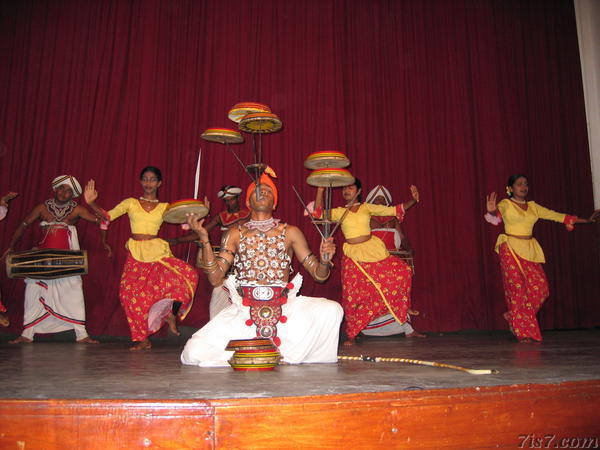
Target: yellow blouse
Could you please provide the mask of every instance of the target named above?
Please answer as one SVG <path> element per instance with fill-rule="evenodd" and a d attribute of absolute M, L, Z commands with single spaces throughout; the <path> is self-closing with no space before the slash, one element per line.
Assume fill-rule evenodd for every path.
<path fill-rule="evenodd" d="M 376 205 L 368 203 L 361 204 L 356 212 L 348 211 L 340 226 L 346 239 L 350 239 L 358 237 L 371 235 L 370 220 L 371 216 L 397 216 L 397 210 L 395 206 L 390 206 Z M 377 236 L 372 236 L 369 240 L 365 242 L 357 244 L 350 244 L 345 242 L 343 246 L 343 251 L 346 256 L 360 262 L 375 262 L 380 261 L 388 257 L 389 253 L 384 244 Z M 331 209 L 331 219 L 334 221 L 340 221 L 347 208 L 339 207 Z"/>
<path fill-rule="evenodd" d="M 527 202 L 528 207 L 526 211 L 509 199 L 504 199 L 499 202 L 497 207 L 501 214 L 506 234 L 499 234 L 495 248 L 497 253 L 501 244 L 507 243 L 514 252 L 521 257 L 529 261 L 540 263 L 544 263 L 545 259 L 543 251 L 536 238 L 526 239 L 521 239 L 512 236 L 532 236 L 533 228 L 535 224 L 540 218 L 563 223 L 565 219 L 566 215 L 543 207 L 532 201 Z"/>
<path fill-rule="evenodd" d="M 139 200 L 133 198 L 129 198 L 124 200 L 108 212 L 111 222 L 123 215 L 127 214 L 130 220 L 130 225 L 132 234 L 141 234 L 156 235 L 158 232 L 163 222 L 163 215 L 168 203 L 158 203 L 156 207 L 151 211 L 147 211 L 142 208 Z M 125 245 L 135 259 L 142 262 L 154 262 L 166 257 L 171 257 L 173 256 L 168 243 L 162 239 L 158 238 L 146 240 L 135 240 L 130 238 Z"/>

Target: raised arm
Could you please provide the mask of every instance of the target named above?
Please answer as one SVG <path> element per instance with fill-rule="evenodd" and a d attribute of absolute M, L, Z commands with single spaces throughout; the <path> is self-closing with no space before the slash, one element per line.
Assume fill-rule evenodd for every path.
<path fill-rule="evenodd" d="M 196 214 L 190 214 L 187 219 L 187 223 L 196 234 L 199 241 L 200 250 L 197 255 L 196 265 L 205 272 L 211 285 L 217 286 L 222 282 L 228 271 L 233 261 L 239 239 L 239 234 L 237 229 L 230 230 L 224 234 L 221 243 L 221 250 L 219 254 L 215 255 L 212 248 L 206 228 L 203 226 L 205 219 L 200 219 Z"/>
<path fill-rule="evenodd" d="M 412 199 L 404 203 L 403 206 L 405 211 L 417 204 L 419 201 L 419 193 L 417 187 L 411 184 L 410 188 Z"/>
<path fill-rule="evenodd" d="M 491 192 L 490 194 L 486 196 L 486 206 L 487 212 L 493 215 L 496 215 L 498 211 L 497 208 L 497 196 L 496 192 Z"/>
<path fill-rule="evenodd" d="M 84 198 L 86 202 L 95 213 L 101 217 L 105 217 L 106 211 L 95 203 L 98 197 L 98 193 L 95 187 L 95 180 L 90 179 L 86 185 L 84 191 Z"/>
<path fill-rule="evenodd" d="M 324 198 L 324 194 L 325 188 L 323 187 L 317 187 L 317 188 L 314 207 L 315 211 L 318 211 L 322 210 L 323 206 Z"/>
<path fill-rule="evenodd" d="M 15 198 L 17 195 L 18 197 L 18 193 L 14 192 L 8 192 L 8 193 L 1 197 L 0 200 L 0 206 L 8 207 L 9 202 Z"/>
<path fill-rule="evenodd" d="M 330 261 L 336 250 L 335 244 L 332 237 L 326 240 L 321 240 L 319 258 L 312 253 L 309 248 L 304 235 L 297 227 L 288 226 L 287 234 L 291 240 L 291 245 L 295 255 L 298 260 L 312 277 L 316 281 L 322 283 L 328 279 L 332 265 Z"/>

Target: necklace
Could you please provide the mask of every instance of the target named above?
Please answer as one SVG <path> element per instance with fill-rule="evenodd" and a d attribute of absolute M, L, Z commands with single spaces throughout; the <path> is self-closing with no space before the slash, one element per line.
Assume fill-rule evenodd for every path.
<path fill-rule="evenodd" d="M 251 220 L 245 223 L 246 227 L 251 230 L 256 230 L 262 233 L 265 233 L 272 229 L 276 228 L 280 221 L 280 219 L 276 219 L 272 217 L 263 221 L 255 220 Z"/>
<path fill-rule="evenodd" d="M 57 222 L 63 221 L 73 210 L 77 205 L 73 200 L 69 200 L 66 204 L 59 204 L 52 198 L 45 201 L 45 204 L 49 212 L 50 212 Z"/>
<path fill-rule="evenodd" d="M 139 197 L 139 201 L 140 200 L 153 203 L 158 203 L 159 201 L 159 199 L 147 199 L 143 197 Z"/>
<path fill-rule="evenodd" d="M 519 204 L 525 204 L 528 202 L 525 200 L 521 201 L 513 198 L 511 198 L 512 201 Z"/>

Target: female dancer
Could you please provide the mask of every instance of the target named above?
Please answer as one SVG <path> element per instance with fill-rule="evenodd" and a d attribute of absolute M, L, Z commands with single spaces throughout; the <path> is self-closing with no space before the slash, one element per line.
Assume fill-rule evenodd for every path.
<path fill-rule="evenodd" d="M 124 200 L 111 210 L 107 212 L 94 203 L 98 196 L 93 179 L 89 181 L 85 189 L 85 200 L 92 209 L 103 216 L 109 222 L 125 214 L 129 216 L 132 234 L 126 245 L 128 255 L 121 279 L 119 297 L 127 317 L 133 341 L 138 343 L 131 350 L 151 349 L 149 336 L 159 330 L 165 322 L 169 325 L 170 330 L 178 335 L 175 317 L 172 310 L 173 302 L 181 302 L 178 315 L 182 320 L 190 310 L 198 280 L 197 271 L 190 265 L 174 257 L 167 242 L 157 237 L 167 203 L 159 203 L 158 190 L 162 183 L 162 175 L 157 167 L 147 166 L 139 173 L 144 195 L 138 199 L 130 198 Z"/>
<path fill-rule="evenodd" d="M 511 331 L 517 338 L 519 342 L 528 343 L 534 341 L 542 342 L 542 338 L 536 315 L 549 293 L 548 282 L 541 264 L 545 262 L 543 250 L 532 234 L 533 228 L 539 218 L 563 223 L 569 231 L 573 230 L 575 223 L 591 223 L 593 219 L 581 219 L 577 217 L 555 212 L 526 199 L 529 190 L 527 176 L 520 174 L 516 174 L 509 177 L 507 185 L 507 193 L 509 197 L 498 202 L 495 191 L 486 197 L 487 209 L 486 220 L 494 225 L 504 223 L 505 233 L 499 235 L 494 249 L 499 255 L 506 301 L 508 310 L 503 316 L 507 321 Z"/>
<path fill-rule="evenodd" d="M 419 201 L 419 193 L 415 186 L 410 186 L 412 199 L 396 206 L 375 205 L 368 203 L 360 203 L 361 187 L 360 180 L 356 179 L 355 183 L 342 189 L 342 194 L 347 207 L 332 208 L 331 213 L 331 221 L 342 222 L 340 226 L 345 238 L 342 261 L 342 304 L 345 314 L 347 340 L 343 344 L 347 346 L 353 345 L 355 338 L 372 320 L 389 313 L 402 325 L 407 321 L 407 313 L 410 306 L 410 294 L 412 279 L 412 270 L 404 261 L 397 257 L 390 255 L 381 239 L 371 234 L 370 223 L 371 216 L 396 216 L 401 223 L 405 212 Z M 324 188 L 318 188 L 315 204 L 315 215 L 319 217 L 322 213 Z"/>

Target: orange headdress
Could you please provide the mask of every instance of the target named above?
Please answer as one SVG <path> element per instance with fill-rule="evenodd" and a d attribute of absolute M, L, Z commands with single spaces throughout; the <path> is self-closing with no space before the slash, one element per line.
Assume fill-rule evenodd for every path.
<path fill-rule="evenodd" d="M 261 176 L 259 180 L 259 184 L 269 186 L 273 192 L 274 200 L 273 208 L 276 209 L 278 202 L 278 190 L 271 177 L 276 178 L 276 175 L 272 168 L 268 167 L 265 171 Z M 252 182 L 248 187 L 246 193 L 246 202 L 249 203 L 250 197 L 255 190 L 256 186 L 256 182 Z"/>

